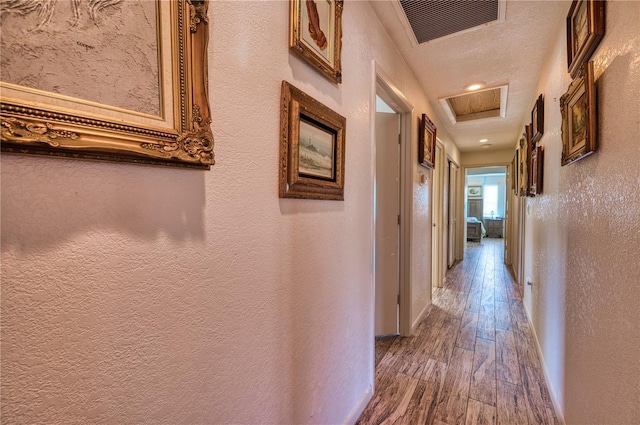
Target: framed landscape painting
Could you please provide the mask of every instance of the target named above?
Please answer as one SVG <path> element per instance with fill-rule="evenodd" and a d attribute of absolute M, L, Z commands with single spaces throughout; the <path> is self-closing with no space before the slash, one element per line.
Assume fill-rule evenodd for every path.
<path fill-rule="evenodd" d="M 596 151 L 597 143 L 597 122 L 596 101 L 593 62 L 584 64 L 578 76 L 570 85 L 567 92 L 560 99 L 560 105 L 562 117 L 562 127 L 561 127 L 563 147 L 561 159 L 561 165 L 568 165 Z"/>
<path fill-rule="evenodd" d="M 337 113 L 283 80 L 282 87 L 280 125 L 280 163 L 279 196 L 283 198 L 294 198 L 344 200 L 344 178 L 346 119 Z"/>
<path fill-rule="evenodd" d="M 290 0 L 290 32 L 289 47 L 329 79 L 337 84 L 342 83 L 341 60 L 342 30 L 342 22 L 343 0 Z"/>
<path fill-rule="evenodd" d="M 2 67 L 0 125 L 3 152 L 201 168 L 208 168 L 214 161 L 207 79 L 208 1 L 154 1 L 126 2 L 115 0 L 101 1 L 7 2 L 2 11 Z"/>
<path fill-rule="evenodd" d="M 605 0 L 573 0 L 570 10 L 566 19 L 568 71 L 574 79 L 583 64 L 588 61 L 603 37 L 605 33 Z"/>
<path fill-rule="evenodd" d="M 467 192 L 468 198 L 482 198 L 483 196 L 483 186 L 469 186 Z"/>

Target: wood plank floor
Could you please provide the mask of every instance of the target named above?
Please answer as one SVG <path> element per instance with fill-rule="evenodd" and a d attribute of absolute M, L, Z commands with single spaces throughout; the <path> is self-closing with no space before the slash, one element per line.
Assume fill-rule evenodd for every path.
<path fill-rule="evenodd" d="M 389 337 L 376 339 L 376 353 L 375 394 L 356 424 L 437 424 L 442 425 L 473 424 L 537 425 L 558 423 L 544 379 L 531 330 L 524 312 L 519 288 L 503 263 L 503 239 L 483 239 L 482 243 L 468 243 L 465 260 L 450 270 L 443 288 L 436 290 L 432 307 L 418 326 L 415 337 Z"/>

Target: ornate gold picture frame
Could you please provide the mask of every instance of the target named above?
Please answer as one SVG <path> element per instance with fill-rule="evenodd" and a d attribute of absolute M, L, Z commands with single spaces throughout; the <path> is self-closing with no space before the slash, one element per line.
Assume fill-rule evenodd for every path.
<path fill-rule="evenodd" d="M 290 0 L 290 39 L 289 44 L 290 48 L 337 85 L 342 82 L 341 63 L 342 29 L 342 20 L 343 0 Z"/>
<path fill-rule="evenodd" d="M 422 114 L 419 127 L 419 164 L 428 168 L 433 169 L 435 165 L 435 160 L 436 132 L 436 128 L 432 121 L 428 118 L 426 114 Z"/>
<path fill-rule="evenodd" d="M 15 81 L 0 81 L 0 132 L 3 152 L 174 166 L 208 169 L 214 162 L 213 141 L 207 84 L 208 0 L 178 0 L 144 3 L 156 16 L 147 17 L 151 34 L 145 45 L 152 45 L 150 53 L 139 61 L 158 60 L 150 66 L 157 71 L 150 80 L 157 94 L 153 111 L 142 110 L 97 99 L 85 99 L 63 92 L 42 89 Z M 141 49 L 139 34 L 119 34 L 120 28 L 110 25 L 110 19 L 129 19 L 135 29 L 136 18 L 128 8 L 139 6 L 126 2 L 115 2 L 113 6 L 87 12 L 78 8 L 83 3 L 58 2 L 54 11 L 33 28 L 17 28 L 16 37 L 27 30 L 33 38 L 47 39 L 47 30 L 52 34 L 75 31 L 77 40 L 69 44 L 70 37 L 54 46 L 61 53 L 70 57 L 92 57 L 81 63 L 85 68 L 79 70 L 80 75 L 99 74 L 101 70 L 96 64 L 110 62 L 115 37 L 122 36 L 120 43 L 131 43 L 126 54 L 133 55 Z M 103 91 L 121 92 L 135 101 L 140 88 L 135 86 L 126 89 L 117 84 L 104 83 Z M 42 13 L 31 11 L 5 15 L 3 9 L 3 28 L 11 19 L 20 19 L 27 12 L 41 19 Z M 62 15 L 64 8 L 74 6 L 75 22 Z M 4 39 L 3 43 L 19 47 L 20 40 Z M 93 31 L 92 36 L 83 38 L 83 18 L 85 27 Z M 63 70 L 52 81 L 65 79 Z M 3 60 L 3 80 L 7 74 Z M 54 44 L 61 39 L 49 37 Z M 14 67 L 20 67 L 16 59 Z M 74 85 L 84 81 L 72 81 Z"/>
<path fill-rule="evenodd" d="M 562 117 L 562 135 L 563 147 L 561 161 L 562 166 L 568 165 L 596 151 L 597 143 L 597 125 L 596 96 L 594 78 L 593 62 L 584 63 L 578 76 L 570 85 L 567 92 L 560 99 L 560 105 Z"/>
<path fill-rule="evenodd" d="M 296 198 L 338 200 L 344 200 L 344 178 L 346 119 L 342 116 L 283 80 L 281 90 L 279 197 L 284 198 Z"/>

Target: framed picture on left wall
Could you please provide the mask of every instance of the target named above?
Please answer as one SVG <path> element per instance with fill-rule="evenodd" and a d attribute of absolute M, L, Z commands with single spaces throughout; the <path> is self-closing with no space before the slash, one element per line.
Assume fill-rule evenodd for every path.
<path fill-rule="evenodd" d="M 107 8 L 103 2 L 88 2 L 89 13 L 84 13 L 85 2 L 2 2 L 2 80 L 0 84 L 0 137 L 2 152 L 46 156 L 208 169 L 214 162 L 212 123 L 208 94 L 207 71 L 208 67 L 207 44 L 209 40 L 208 1 L 166 1 L 114 2 Z"/>
<path fill-rule="evenodd" d="M 435 160 L 436 132 L 436 128 L 432 121 L 428 118 L 426 114 L 422 114 L 419 127 L 419 164 L 428 168 L 433 169 L 435 165 Z"/>
<path fill-rule="evenodd" d="M 341 58 L 342 34 L 342 20 L 343 0 L 290 0 L 290 32 L 289 43 L 290 49 L 296 52 L 301 57 L 317 69 L 330 80 L 337 84 L 342 83 Z"/>
<path fill-rule="evenodd" d="M 342 116 L 285 81 L 283 81 L 281 91 L 279 196 L 283 198 L 295 198 L 337 200 L 344 200 L 344 182 L 346 119 Z"/>

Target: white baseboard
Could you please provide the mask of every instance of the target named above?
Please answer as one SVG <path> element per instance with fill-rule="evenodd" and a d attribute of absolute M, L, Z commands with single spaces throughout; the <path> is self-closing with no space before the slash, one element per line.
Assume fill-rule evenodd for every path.
<path fill-rule="evenodd" d="M 365 392 L 363 394 L 358 402 L 351 411 L 346 419 L 343 423 L 345 425 L 353 425 L 358 419 L 362 413 L 373 396 L 373 386 L 369 385 Z"/>
<path fill-rule="evenodd" d="M 531 315 L 527 308 L 525 303 L 523 301 L 523 305 L 534 339 L 538 355 L 541 365 L 547 388 L 549 392 L 554 408 L 557 417 L 560 425 L 566 425 L 563 413 L 560 407 L 557 397 L 553 388 L 550 384 L 551 382 L 545 361 L 541 348 L 537 335 L 535 328 L 531 319 Z"/>

